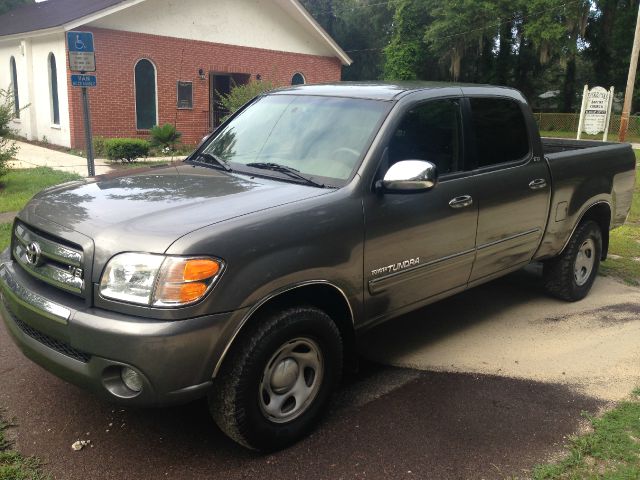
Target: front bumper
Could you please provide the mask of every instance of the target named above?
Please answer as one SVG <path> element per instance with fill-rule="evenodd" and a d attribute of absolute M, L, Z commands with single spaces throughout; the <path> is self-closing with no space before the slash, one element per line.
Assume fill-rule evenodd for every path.
<path fill-rule="evenodd" d="M 244 316 L 245 310 L 174 321 L 160 321 L 128 316 L 106 310 L 86 307 L 83 300 L 61 292 L 28 276 L 10 260 L 0 265 L 0 313 L 15 342 L 28 358 L 60 377 L 109 399 L 127 404 L 144 405 L 157 405 L 185 402 L 205 395 L 211 386 L 214 367 Z M 136 393 L 126 388 L 120 378 L 120 370 L 126 366 L 132 368 L 141 375 L 143 384 L 142 392 Z"/>

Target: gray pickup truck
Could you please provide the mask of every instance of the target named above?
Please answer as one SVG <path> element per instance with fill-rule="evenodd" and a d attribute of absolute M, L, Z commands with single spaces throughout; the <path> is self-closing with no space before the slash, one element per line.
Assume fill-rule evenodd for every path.
<path fill-rule="evenodd" d="M 258 450 L 278 449 L 302 437 L 320 417 L 345 368 L 354 367 L 357 335 L 374 325 L 538 261 L 544 263 L 544 283 L 551 294 L 568 301 L 581 300 L 592 287 L 601 260 L 607 257 L 609 230 L 624 223 L 631 206 L 636 161 L 630 145 L 570 140 L 541 140 L 528 105 L 520 93 L 510 88 L 445 84 L 335 84 L 284 89 L 258 97 L 224 123 L 184 161 L 131 174 L 67 183 L 39 193 L 15 218 L 11 244 L 0 267 L 1 312 L 9 332 L 25 354 L 50 372 L 110 399 L 130 405 L 160 405 L 208 396 L 211 413 L 219 427 L 235 441 Z"/>

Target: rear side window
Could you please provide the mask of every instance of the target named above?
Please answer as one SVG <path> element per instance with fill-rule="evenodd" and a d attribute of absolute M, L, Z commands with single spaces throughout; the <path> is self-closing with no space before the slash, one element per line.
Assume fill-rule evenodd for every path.
<path fill-rule="evenodd" d="M 389 147 L 389 166 L 401 160 L 426 160 L 435 164 L 440 174 L 444 174 L 456 171 L 460 162 L 461 152 L 461 118 L 459 102 L 457 99 L 444 99 L 426 102 L 412 109 L 405 115 L 391 140 Z"/>
<path fill-rule="evenodd" d="M 470 98 L 472 117 L 472 125 L 475 137 L 478 167 L 483 167 L 520 160 L 530 151 L 528 134 L 523 115 L 518 103 L 509 99 L 487 98 Z"/>

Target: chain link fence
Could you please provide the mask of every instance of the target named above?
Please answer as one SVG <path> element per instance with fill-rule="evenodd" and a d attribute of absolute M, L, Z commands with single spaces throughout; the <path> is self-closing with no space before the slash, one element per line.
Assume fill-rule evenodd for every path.
<path fill-rule="evenodd" d="M 539 112 L 533 114 L 542 136 L 549 137 L 576 138 L 579 121 L 579 113 L 545 113 Z M 632 142 L 640 142 L 640 116 L 630 116 L 627 136 L 626 140 Z M 621 115 L 617 114 L 611 116 L 608 139 L 610 141 L 617 141 Z M 596 135 L 588 135 L 583 133 L 581 138 L 588 139 L 602 139 L 602 134 Z"/>

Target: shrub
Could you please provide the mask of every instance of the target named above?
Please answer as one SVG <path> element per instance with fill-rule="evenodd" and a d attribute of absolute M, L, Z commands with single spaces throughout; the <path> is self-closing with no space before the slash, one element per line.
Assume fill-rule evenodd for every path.
<path fill-rule="evenodd" d="M 106 148 L 105 143 L 107 139 L 105 137 L 99 136 L 95 136 L 97 137 L 93 137 L 93 144 L 94 156 L 97 157 L 102 157 L 106 155 Z"/>
<path fill-rule="evenodd" d="M 11 129 L 10 122 L 15 118 L 15 114 L 12 91 L 0 89 L 0 177 L 5 175 L 8 168 L 7 163 L 14 158 L 18 150 L 16 145 L 12 138 L 15 132 Z"/>
<path fill-rule="evenodd" d="M 163 150 L 167 149 L 174 150 L 182 134 L 176 130 L 175 126 L 169 123 L 165 123 L 163 126 L 156 125 L 151 128 L 151 146 L 161 147 Z"/>
<path fill-rule="evenodd" d="M 130 162 L 135 160 L 138 158 L 147 156 L 150 148 L 150 143 L 147 141 L 142 139 L 124 138 L 115 138 L 105 140 L 105 149 L 108 159 L 113 160 L 120 160 Z"/>
<path fill-rule="evenodd" d="M 261 94 L 267 92 L 276 88 L 274 84 L 268 81 L 252 81 L 244 85 L 236 85 L 234 84 L 229 94 L 221 95 L 220 103 L 222 104 L 225 109 L 229 111 L 229 115 L 231 115 L 252 99 Z"/>

